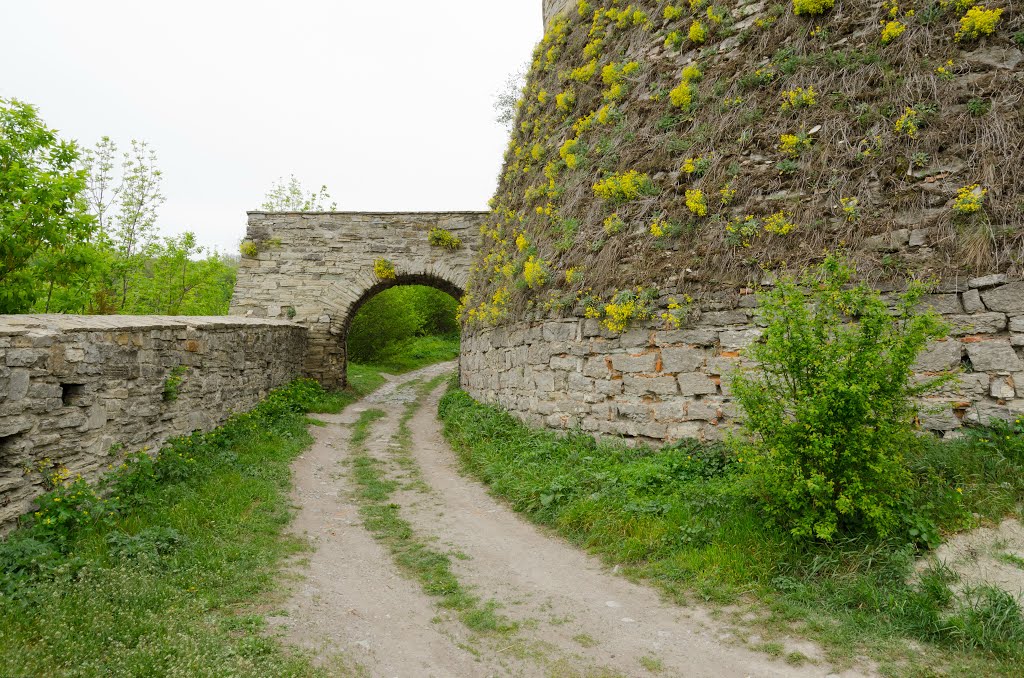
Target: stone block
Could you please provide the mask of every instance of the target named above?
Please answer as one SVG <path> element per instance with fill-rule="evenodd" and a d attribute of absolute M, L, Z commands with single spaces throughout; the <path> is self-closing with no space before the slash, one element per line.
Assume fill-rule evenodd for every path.
<path fill-rule="evenodd" d="M 950 403 L 946 402 L 924 401 L 919 407 L 918 418 L 921 428 L 930 431 L 946 431 L 959 428 L 963 425 L 960 420 L 955 414 Z"/>
<path fill-rule="evenodd" d="M 980 292 L 976 289 L 972 289 L 963 293 L 962 298 L 962 304 L 965 312 L 971 314 L 986 311 L 985 307 L 981 300 Z"/>
<path fill-rule="evenodd" d="M 693 329 L 661 331 L 655 333 L 655 344 L 661 347 L 682 344 L 686 344 L 700 346 L 712 346 L 717 345 L 719 334 L 717 330 L 701 328 Z"/>
<path fill-rule="evenodd" d="M 1016 394 L 1013 380 L 1008 376 L 995 376 L 991 378 L 990 391 L 990 395 L 995 398 L 1002 400 L 1009 400 L 1014 398 Z"/>
<path fill-rule="evenodd" d="M 613 369 L 623 373 L 654 373 L 656 369 L 657 355 L 653 352 L 637 355 L 631 354 L 614 354 L 610 356 Z"/>
<path fill-rule="evenodd" d="M 583 362 L 583 358 L 572 356 L 555 356 L 551 358 L 549 365 L 551 369 L 564 371 L 577 372 L 582 371 Z"/>
<path fill-rule="evenodd" d="M 749 330 L 725 331 L 719 332 L 720 343 L 722 350 L 729 351 L 745 349 L 759 340 L 763 333 L 762 329 L 753 329 Z"/>
<path fill-rule="evenodd" d="M 718 392 L 718 384 L 705 375 L 700 373 L 685 373 L 677 375 L 680 393 L 684 395 L 692 395 L 715 394 Z"/>
<path fill-rule="evenodd" d="M 688 420 L 698 420 L 711 422 L 715 422 L 722 416 L 717 402 L 705 400 L 689 402 L 686 415 Z"/>
<path fill-rule="evenodd" d="M 1005 283 L 1007 279 L 1006 274 L 993 274 L 971 279 L 968 280 L 968 287 L 973 289 L 980 288 L 986 288 L 991 287 Z"/>
<path fill-rule="evenodd" d="M 919 306 L 919 309 L 926 309 L 930 308 L 943 315 L 960 314 L 964 312 L 958 294 L 930 294 L 924 296 Z"/>
<path fill-rule="evenodd" d="M 1014 282 L 985 290 L 980 294 L 986 307 L 992 311 L 1015 315 L 1024 314 L 1024 282 Z"/>
<path fill-rule="evenodd" d="M 638 394 L 673 395 L 678 392 L 676 379 L 670 376 L 656 377 L 650 377 L 626 375 L 623 378 L 625 392 L 631 394 Z"/>
<path fill-rule="evenodd" d="M 1009 331 L 1017 333 L 1024 333 L 1024 316 L 1014 316 L 1009 319 Z"/>
<path fill-rule="evenodd" d="M 613 380 L 595 380 L 595 390 L 599 393 L 608 396 L 617 396 L 623 392 L 623 380 L 619 379 Z"/>
<path fill-rule="evenodd" d="M 1007 327 L 1007 318 L 1005 314 L 1001 313 L 988 312 L 969 315 L 955 315 L 945 317 L 945 321 L 951 326 L 950 335 L 955 336 L 960 336 L 974 334 L 992 334 L 1004 331 Z"/>
<path fill-rule="evenodd" d="M 585 376 L 601 379 L 609 377 L 611 373 L 611 369 L 609 368 L 607 358 L 601 356 L 599 357 L 590 357 L 585 360 L 582 372 Z"/>
<path fill-rule="evenodd" d="M 687 372 L 692 372 L 696 371 L 703 366 L 706 359 L 706 353 L 699 349 L 684 347 L 677 347 L 673 348 L 663 348 L 661 352 L 662 366 L 662 371 L 670 373 Z"/>
<path fill-rule="evenodd" d="M 577 322 L 573 321 L 569 322 L 548 322 L 543 325 L 542 336 L 544 341 L 568 341 L 576 338 Z"/>
<path fill-rule="evenodd" d="M 914 372 L 940 372 L 952 369 L 960 365 L 961 361 L 962 346 L 960 342 L 954 339 L 946 339 L 933 342 L 920 354 L 913 368 Z"/>
<path fill-rule="evenodd" d="M 967 344 L 967 351 L 974 371 L 987 372 L 1015 372 L 1023 370 L 1024 366 L 1008 339 L 991 339 Z"/>

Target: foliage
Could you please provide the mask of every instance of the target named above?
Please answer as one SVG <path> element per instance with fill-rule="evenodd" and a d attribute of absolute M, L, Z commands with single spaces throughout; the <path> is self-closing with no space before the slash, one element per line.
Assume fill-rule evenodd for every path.
<path fill-rule="evenodd" d="M 61 142 L 40 122 L 34 108 L 20 102 L 0 103 L 3 124 L 4 162 L 12 163 L 0 182 L 0 213 L 3 219 L 16 218 L 20 226 L 7 234 L 0 231 L 0 281 L 0 312 L 115 313 L 189 315 L 226 314 L 235 279 L 235 261 L 199 246 L 192 232 L 159 239 L 156 227 L 157 210 L 163 201 L 155 153 L 143 142 L 132 140 L 130 151 L 119 155 L 116 145 L 108 136 L 79 154 L 75 146 Z"/>
<path fill-rule="evenodd" d="M 259 209 L 270 212 L 316 212 L 333 211 L 337 210 L 337 204 L 332 201 L 326 185 L 322 185 L 317 191 L 306 190 L 298 179 L 294 175 L 290 175 L 288 179 L 279 178 L 267 192 Z"/>
<path fill-rule="evenodd" d="M 794 13 L 798 15 L 821 15 L 833 8 L 835 0 L 793 0 L 793 5 Z"/>
<path fill-rule="evenodd" d="M 78 249 L 95 231 L 95 221 L 86 213 L 83 193 L 86 187 L 86 172 L 75 167 L 80 152 L 74 143 L 60 140 L 55 130 L 48 128 L 40 118 L 35 107 L 20 101 L 0 98 L 0 313 L 17 313 L 29 310 L 43 291 L 38 281 L 41 269 L 54 277 L 67 275 L 82 264 Z"/>
<path fill-rule="evenodd" d="M 981 189 L 977 183 L 959 188 L 957 194 L 953 202 L 952 209 L 957 215 L 970 215 L 976 213 L 982 209 L 987 189 Z"/>
<path fill-rule="evenodd" d="M 973 5 L 960 20 L 959 27 L 955 37 L 957 41 L 975 40 L 983 36 L 990 35 L 995 32 L 995 28 L 999 21 L 1004 10 L 1000 8 L 989 10 L 983 5 Z"/>
<path fill-rule="evenodd" d="M 347 338 L 349 360 L 361 363 L 395 362 L 403 347 L 410 348 L 408 341 L 418 338 L 434 336 L 449 337 L 458 334 L 458 326 L 455 319 L 456 300 L 449 295 L 433 288 L 424 286 L 400 285 L 381 292 L 370 299 L 358 310 L 351 323 Z"/>
<path fill-rule="evenodd" d="M 435 227 L 430 229 L 428 236 L 428 241 L 431 246 L 438 247 L 454 251 L 460 249 L 462 245 L 462 241 L 447 230 L 439 227 Z"/>
<path fill-rule="evenodd" d="M 593 185 L 593 191 L 601 199 L 612 204 L 619 204 L 635 200 L 644 195 L 656 195 L 657 189 L 648 175 L 632 170 L 619 174 L 611 174 Z"/>
<path fill-rule="evenodd" d="M 392 280 L 396 278 L 396 270 L 393 263 L 383 257 L 375 260 L 373 267 L 374 275 L 380 280 Z"/>
<path fill-rule="evenodd" d="M 168 402 L 177 400 L 179 393 L 179 388 L 184 379 L 184 375 L 188 372 L 188 367 L 183 365 L 179 365 L 172 368 L 164 381 L 163 390 L 163 400 Z"/>
<path fill-rule="evenodd" d="M 753 491 L 771 518 L 797 538 L 832 541 L 843 535 L 866 531 L 885 537 L 899 525 L 898 511 L 911 483 L 903 453 L 916 445 L 909 396 L 925 391 L 930 384 L 911 386 L 912 365 L 928 341 L 942 336 L 944 329 L 934 312 L 918 313 L 914 310 L 925 289 L 914 283 L 892 312 L 877 292 L 863 285 L 850 286 L 854 271 L 839 257 L 831 254 L 817 270 L 808 271 L 799 280 L 787 278 L 761 297 L 761 312 L 766 325 L 764 340 L 749 351 L 759 367 L 738 373 L 732 388 L 745 413 L 745 424 L 755 441 L 739 446 L 751 460 Z"/>

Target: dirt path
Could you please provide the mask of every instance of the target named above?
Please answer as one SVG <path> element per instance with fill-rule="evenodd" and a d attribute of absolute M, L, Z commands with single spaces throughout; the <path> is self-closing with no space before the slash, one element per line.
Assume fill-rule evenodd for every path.
<path fill-rule="evenodd" d="M 317 415 L 328 425 L 314 428 L 315 445 L 295 463 L 295 503 L 301 509 L 292 529 L 309 537 L 316 551 L 293 569 L 300 578 L 282 614 L 272 619 L 290 642 L 311 650 L 332 673 L 389 677 L 562 676 L 838 676 L 820 665 L 793 666 L 728 642 L 728 632 L 702 609 L 663 603 L 655 591 L 615 575 L 594 558 L 536 528 L 489 495 L 483 486 L 460 475 L 435 415 L 443 384 L 426 397 L 408 423 L 412 443 L 399 464 L 397 434 L 402 414 L 418 395 L 409 382 L 424 382 L 454 368 L 444 363 L 395 379 L 340 415 Z M 459 580 L 481 598 L 498 602 L 500 613 L 518 622 L 517 631 L 499 634 L 475 633 L 424 593 L 417 582 L 402 575 L 388 550 L 363 527 L 350 470 L 350 425 L 370 407 L 386 414 L 373 425 L 364 450 L 404 487 L 391 497 L 419 537 L 454 556 L 452 568 Z"/>

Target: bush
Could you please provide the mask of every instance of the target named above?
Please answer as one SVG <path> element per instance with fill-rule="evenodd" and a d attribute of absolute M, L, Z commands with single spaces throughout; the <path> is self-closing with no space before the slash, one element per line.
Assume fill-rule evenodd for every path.
<path fill-rule="evenodd" d="M 831 541 L 840 533 L 867 531 L 885 537 L 899 522 L 896 510 L 912 482 L 902 454 L 917 443 L 913 427 L 914 413 L 908 398 L 933 386 L 935 381 L 912 387 L 909 382 L 917 355 L 929 340 L 945 333 L 937 314 L 914 311 L 925 289 L 915 282 L 892 310 L 876 292 L 863 285 L 851 286 L 852 267 L 834 254 L 799 280 L 786 278 L 760 300 L 766 326 L 764 341 L 751 348 L 750 355 L 760 366 L 738 373 L 733 389 L 746 414 L 745 425 L 753 436 L 749 451 L 751 488 L 771 518 L 798 538 Z"/>

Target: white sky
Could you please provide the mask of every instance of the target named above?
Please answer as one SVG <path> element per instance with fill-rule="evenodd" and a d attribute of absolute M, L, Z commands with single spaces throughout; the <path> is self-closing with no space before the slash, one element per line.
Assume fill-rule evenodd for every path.
<path fill-rule="evenodd" d="M 246 209 L 256 209 L 274 180 L 293 172 L 310 189 L 326 183 L 340 210 L 420 211 L 484 209 L 494 190 L 507 137 L 504 129 L 494 122 L 493 99 L 510 73 L 522 67 L 542 33 L 541 0 L 278 0 L 150 2 L 107 0 L 0 0 L 4 55 L 0 62 L 0 96 L 36 104 L 45 123 L 87 146 L 106 133 L 126 150 L 132 137 L 150 142 L 164 175 L 160 228 L 167 234 L 193 229 L 202 243 L 233 252 L 244 234 Z"/>

